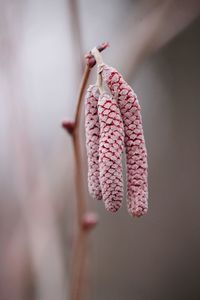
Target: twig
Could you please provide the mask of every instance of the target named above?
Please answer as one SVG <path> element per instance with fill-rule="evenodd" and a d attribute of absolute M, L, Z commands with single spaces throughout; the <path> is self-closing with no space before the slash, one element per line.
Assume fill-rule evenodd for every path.
<path fill-rule="evenodd" d="M 96 214 L 89 212 L 87 208 L 87 204 L 86 197 L 84 193 L 83 178 L 82 169 L 80 139 L 79 135 L 81 112 L 81 104 L 83 96 L 88 80 L 90 73 L 91 68 L 95 65 L 96 61 L 90 51 L 85 57 L 87 62 L 83 75 L 78 95 L 76 110 L 75 115 L 74 122 L 63 121 L 62 125 L 67 131 L 70 135 L 72 139 L 75 163 L 75 180 L 76 192 L 77 226 L 77 230 L 75 238 L 73 254 L 72 270 L 71 289 L 71 300 L 76 300 L 83 299 L 83 292 L 84 282 L 86 275 L 86 259 L 88 255 L 87 250 L 88 234 L 90 230 L 95 226 L 97 222 L 97 218 Z M 96 48 L 101 52 L 108 47 L 108 43 L 103 43 Z"/>
<path fill-rule="evenodd" d="M 87 84 L 90 73 L 90 68 L 88 64 L 87 64 L 85 68 L 82 80 L 80 87 L 80 89 L 78 97 L 77 106 L 75 116 L 75 125 L 74 123 L 75 129 L 77 129 L 79 128 L 80 119 L 81 115 L 81 102 L 84 92 L 85 88 Z"/>

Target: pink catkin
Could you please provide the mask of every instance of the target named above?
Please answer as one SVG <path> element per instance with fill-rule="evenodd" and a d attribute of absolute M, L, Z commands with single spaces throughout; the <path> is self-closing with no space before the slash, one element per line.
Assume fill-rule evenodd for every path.
<path fill-rule="evenodd" d="M 102 198 L 101 189 L 99 179 L 99 146 L 100 130 L 97 109 L 98 100 L 99 96 L 99 92 L 98 88 L 94 85 L 90 85 L 87 90 L 85 98 L 85 118 L 86 140 L 86 147 L 88 159 L 88 186 L 89 192 L 94 199 L 101 200 Z"/>
<path fill-rule="evenodd" d="M 100 127 L 99 157 L 100 175 L 100 181 L 102 192 L 102 197 L 105 204 L 106 209 L 111 212 L 116 212 L 120 207 L 122 202 L 123 196 L 123 187 L 122 164 L 122 154 L 124 146 L 124 130 L 120 112 L 117 103 L 117 101 L 113 98 L 109 94 L 104 92 L 99 98 L 98 107 L 98 111 Z"/>
<path fill-rule="evenodd" d="M 125 141 L 126 154 L 127 174 L 127 204 L 129 213 L 134 216 L 140 216 L 146 213 L 148 208 L 148 194 L 147 171 L 147 155 L 143 132 L 142 121 L 140 110 L 140 106 L 136 95 L 130 86 L 126 82 L 118 71 L 111 67 L 104 65 L 102 68 L 102 77 L 110 90 L 114 98 L 118 99 L 118 103 L 124 125 Z"/>

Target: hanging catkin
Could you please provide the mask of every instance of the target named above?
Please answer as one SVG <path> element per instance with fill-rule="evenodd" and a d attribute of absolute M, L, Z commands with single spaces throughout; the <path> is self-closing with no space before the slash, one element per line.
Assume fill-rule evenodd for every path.
<path fill-rule="evenodd" d="M 134 216 L 140 216 L 147 212 L 148 206 L 148 201 L 147 203 L 148 195 L 147 172 L 147 155 L 143 132 L 141 115 L 140 110 L 140 106 L 136 95 L 130 86 L 126 82 L 118 71 L 113 68 L 103 64 L 101 68 L 101 73 L 104 81 L 107 85 L 115 99 L 117 99 L 122 118 L 123 119 L 125 138 L 126 157 L 127 171 L 127 204 L 129 213 Z"/>
<path fill-rule="evenodd" d="M 99 146 L 100 130 L 97 109 L 97 105 L 99 96 L 99 92 L 98 88 L 94 85 L 90 85 L 87 90 L 85 98 L 85 118 L 86 140 L 86 147 L 88 159 L 88 186 L 89 192 L 94 199 L 101 200 L 102 197 L 99 179 Z"/>
<path fill-rule="evenodd" d="M 122 202 L 123 196 L 123 187 L 122 164 L 122 155 L 124 144 L 124 130 L 120 112 L 117 103 L 116 99 L 112 98 L 113 97 L 104 91 L 99 97 L 98 106 L 98 110 L 100 129 L 99 154 L 100 181 L 102 196 L 105 206 L 108 211 L 115 212 L 120 208 Z"/>

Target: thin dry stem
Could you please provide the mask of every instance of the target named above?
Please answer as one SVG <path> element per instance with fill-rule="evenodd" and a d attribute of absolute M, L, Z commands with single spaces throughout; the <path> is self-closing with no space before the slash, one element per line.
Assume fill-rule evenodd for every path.
<path fill-rule="evenodd" d="M 75 121 L 74 125 L 76 130 L 80 129 L 79 128 L 81 113 L 81 102 L 85 89 L 85 88 L 87 84 L 90 72 L 90 68 L 88 64 L 87 64 L 85 68 L 84 73 L 82 79 L 81 86 L 80 84 L 80 89 L 79 91 L 77 104 L 75 116 Z"/>
<path fill-rule="evenodd" d="M 74 246 L 73 248 L 72 271 L 70 300 L 78 300 L 83 299 L 83 292 L 84 284 L 86 277 L 86 261 L 88 254 L 87 248 L 88 238 L 88 234 L 91 228 L 94 228 L 94 221 L 93 219 L 90 227 L 88 223 L 86 227 L 84 222 L 87 217 L 88 211 L 86 197 L 84 191 L 83 178 L 81 156 L 80 138 L 79 136 L 81 113 L 81 106 L 83 95 L 85 91 L 87 84 L 91 68 L 95 65 L 96 62 L 94 57 L 90 52 L 85 56 L 87 63 L 83 75 L 78 95 L 76 107 L 75 116 L 74 122 L 63 122 L 63 127 L 65 128 L 72 138 L 73 149 L 74 153 L 75 165 L 75 175 L 76 197 L 76 207 L 77 215 L 76 213 L 77 222 Z M 108 43 L 103 43 L 96 48 L 101 52 L 108 47 Z"/>

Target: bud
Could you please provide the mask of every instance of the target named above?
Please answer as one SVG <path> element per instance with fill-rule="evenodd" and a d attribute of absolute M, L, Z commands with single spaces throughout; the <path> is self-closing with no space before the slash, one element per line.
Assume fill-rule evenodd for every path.
<path fill-rule="evenodd" d="M 86 213 L 83 217 L 82 222 L 82 227 L 84 230 L 88 230 L 92 229 L 96 226 L 98 222 L 98 218 L 97 214 L 96 214 L 92 212 L 90 212 Z"/>
<path fill-rule="evenodd" d="M 64 120 L 62 123 L 62 127 L 70 134 L 72 134 L 74 130 L 75 126 L 75 123 L 73 122 Z"/>

